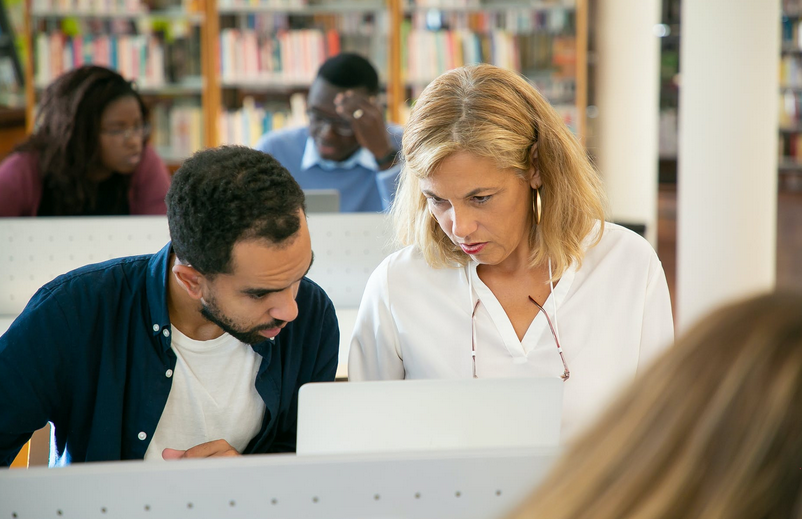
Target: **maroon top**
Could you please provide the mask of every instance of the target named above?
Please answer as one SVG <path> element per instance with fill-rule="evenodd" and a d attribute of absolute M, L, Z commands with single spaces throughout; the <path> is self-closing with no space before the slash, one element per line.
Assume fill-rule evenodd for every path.
<path fill-rule="evenodd" d="M 42 180 L 36 155 L 30 152 L 18 152 L 10 155 L 0 165 L 0 216 L 9 217 L 36 216 L 42 196 Z M 151 146 L 144 147 L 142 159 L 131 175 L 131 182 L 128 194 L 130 215 L 166 215 L 165 196 L 169 187 L 170 177 L 167 168 Z"/>

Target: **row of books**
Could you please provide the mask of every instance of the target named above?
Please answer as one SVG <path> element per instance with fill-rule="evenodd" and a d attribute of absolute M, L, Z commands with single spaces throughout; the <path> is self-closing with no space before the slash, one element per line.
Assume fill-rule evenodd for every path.
<path fill-rule="evenodd" d="M 307 7 L 308 3 L 306 0 L 218 0 L 218 9 L 228 10 L 244 8 L 281 9 L 297 10 Z"/>
<path fill-rule="evenodd" d="M 262 32 L 254 30 L 222 29 L 220 35 L 219 55 L 218 65 L 221 79 L 224 85 L 241 82 L 267 83 L 293 85 L 307 85 L 313 81 L 319 67 L 327 58 L 337 54 L 344 50 L 356 51 L 368 55 L 380 73 L 386 69 L 386 58 L 384 52 L 384 39 L 378 39 L 370 35 L 360 34 L 350 34 L 331 29 L 325 31 L 317 29 L 283 30 L 276 32 Z"/>
<path fill-rule="evenodd" d="M 124 12 L 135 13 L 145 12 L 148 5 L 140 0 L 33 0 L 32 7 L 34 13 L 43 14 L 58 12 L 114 13 L 120 13 Z"/>
<path fill-rule="evenodd" d="M 788 87 L 802 87 L 802 55 L 783 55 L 780 62 L 780 85 Z"/>
<path fill-rule="evenodd" d="M 157 87 L 179 82 L 187 77 L 196 77 L 201 75 L 200 64 L 199 43 L 196 37 L 178 39 L 168 43 L 158 34 L 121 35 L 109 34 L 68 36 L 62 32 L 38 33 L 35 38 L 35 84 L 40 87 L 45 86 L 62 73 L 85 64 L 95 64 L 109 67 L 119 71 L 124 77 L 135 80 L 140 87 Z"/>
<path fill-rule="evenodd" d="M 274 35 L 266 34 L 262 35 L 250 30 L 224 29 L 220 35 L 220 75 L 224 83 L 244 80 L 292 83 L 307 83 L 313 80 L 320 65 L 325 59 L 340 52 L 339 34 L 335 31 L 324 33 L 318 30 L 284 31 Z"/>
<path fill-rule="evenodd" d="M 575 77 L 576 55 L 576 47 L 575 38 L 568 36 L 549 37 L 545 35 L 534 35 L 523 38 L 504 30 L 494 30 L 486 35 L 464 30 L 446 31 L 425 31 L 411 30 L 403 33 L 402 56 L 405 77 L 412 83 L 428 82 L 446 71 L 457 67 L 484 62 L 508 69 L 530 73 L 537 71 L 550 71 L 553 78 L 571 78 Z"/>
<path fill-rule="evenodd" d="M 779 122 L 780 128 L 786 130 L 802 128 L 802 93 L 791 90 L 786 90 L 780 93 L 779 105 Z"/>
<path fill-rule="evenodd" d="M 488 36 L 466 31 L 421 31 L 413 30 L 406 34 L 402 47 L 404 76 L 410 83 L 427 83 L 448 70 L 461 66 L 485 62 L 517 71 L 521 71 L 520 53 L 517 39 L 510 33 L 503 31 L 492 31 Z"/>
<path fill-rule="evenodd" d="M 789 163 L 802 165 L 802 132 L 798 133 L 789 133 L 782 135 L 779 141 L 779 158 L 780 164 L 789 164 Z"/>
<path fill-rule="evenodd" d="M 531 9 L 575 9 L 576 5 L 575 0 L 554 0 L 534 1 L 510 0 L 411 0 L 410 3 L 416 7 L 431 8 L 467 8 L 474 9 L 482 8 L 486 9 L 491 8 L 504 7 L 516 4 L 524 4 Z"/>
<path fill-rule="evenodd" d="M 193 13 L 200 11 L 201 7 L 199 0 L 32 0 L 32 12 L 39 16 L 46 16 L 50 14 L 69 13 L 87 14 L 134 15 L 165 11 Z"/>
<path fill-rule="evenodd" d="M 467 11 L 463 10 L 449 11 L 416 11 L 411 14 L 410 19 L 413 27 L 420 30 L 461 29 L 484 33 L 497 29 L 502 29 L 517 34 L 524 34 L 536 32 L 543 32 L 551 34 L 573 33 L 575 25 L 575 12 L 566 9 L 554 10 L 536 10 L 529 7 L 515 7 L 494 11 Z"/>
<path fill-rule="evenodd" d="M 305 100 L 301 94 L 294 94 L 291 98 L 289 111 L 285 105 L 259 106 L 250 95 L 244 98 L 242 108 L 223 112 L 219 117 L 218 130 L 220 141 L 227 144 L 236 144 L 248 146 L 254 146 L 262 135 L 268 132 L 284 128 L 303 126 L 307 124 Z"/>
<path fill-rule="evenodd" d="M 159 103 L 151 107 L 150 111 L 152 128 L 151 143 L 158 151 L 164 160 L 168 162 L 179 161 L 189 156 L 203 147 L 203 113 L 199 104 L 182 101 L 180 104 Z"/>
<path fill-rule="evenodd" d="M 799 19 L 792 19 L 787 17 L 782 19 L 781 29 L 782 43 L 784 49 L 802 49 L 802 24 Z"/>

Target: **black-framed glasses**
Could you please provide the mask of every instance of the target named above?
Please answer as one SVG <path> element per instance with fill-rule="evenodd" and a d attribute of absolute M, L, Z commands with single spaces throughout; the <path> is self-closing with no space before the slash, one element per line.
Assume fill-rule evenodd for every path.
<path fill-rule="evenodd" d="M 124 141 L 132 137 L 142 138 L 142 139 L 146 138 L 150 135 L 151 129 L 149 124 L 145 123 L 134 126 L 123 128 L 102 129 L 101 133 L 110 137 Z"/>
<path fill-rule="evenodd" d="M 561 375 L 561 380 L 566 381 L 570 376 L 570 372 L 566 362 L 560 342 L 551 319 L 545 309 L 530 296 L 528 296 L 530 301 L 536 305 L 545 317 L 552 335 L 555 341 L 560 358 L 565 372 Z M 471 316 L 471 346 L 472 374 L 473 378 L 478 378 L 477 374 L 476 355 L 476 330 L 475 315 L 480 302 L 478 299 L 473 308 Z"/>
<path fill-rule="evenodd" d="M 324 124 L 328 124 L 334 132 L 342 136 L 352 136 L 354 132 L 350 122 L 342 118 L 332 117 L 314 109 L 308 109 L 307 114 L 310 125 L 321 126 Z"/>

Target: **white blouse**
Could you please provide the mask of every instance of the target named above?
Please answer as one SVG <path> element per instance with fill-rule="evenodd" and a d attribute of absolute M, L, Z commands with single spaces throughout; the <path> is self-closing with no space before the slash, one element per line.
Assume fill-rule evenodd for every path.
<path fill-rule="evenodd" d="M 471 314 L 478 300 L 475 317 L 476 371 L 478 377 L 559 377 L 564 372 L 557 347 L 545 317 L 539 311 L 521 341 L 494 293 L 478 278 L 475 261 L 465 267 L 436 269 L 429 266 L 415 247 L 407 247 L 387 257 L 371 275 L 361 302 L 351 342 L 348 371 L 350 380 L 461 378 L 472 377 Z M 556 327 L 571 376 L 565 383 L 562 424 L 562 439 L 569 439 L 592 420 L 621 388 L 673 341 L 673 323 L 669 294 L 662 266 L 650 244 L 640 236 L 620 226 L 606 222 L 602 241 L 588 249 L 596 230 L 586 240 L 586 251 L 580 269 L 574 264 L 566 270 L 543 306 Z"/>

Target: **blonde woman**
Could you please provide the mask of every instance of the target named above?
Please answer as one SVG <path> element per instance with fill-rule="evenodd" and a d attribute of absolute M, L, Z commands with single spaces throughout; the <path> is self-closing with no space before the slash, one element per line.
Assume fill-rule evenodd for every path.
<path fill-rule="evenodd" d="M 802 519 L 802 412 L 802 295 L 776 294 L 756 298 L 720 310 L 705 319 L 649 369 L 560 460 L 540 488 L 510 519 L 537 518 L 560 519 Z"/>
<path fill-rule="evenodd" d="M 486 377 L 561 377 L 565 380 L 563 437 L 570 436 L 599 410 L 617 389 L 674 339 L 669 295 L 661 264 L 648 242 L 622 227 L 604 222 L 604 199 L 600 182 L 581 145 L 542 95 L 516 73 L 485 64 L 449 71 L 431 83 L 418 99 L 403 137 L 404 165 L 392 213 L 402 250 L 388 257 L 370 277 L 359 311 L 350 350 L 349 373 L 350 380 Z"/>

